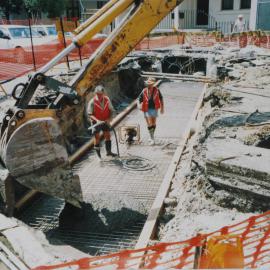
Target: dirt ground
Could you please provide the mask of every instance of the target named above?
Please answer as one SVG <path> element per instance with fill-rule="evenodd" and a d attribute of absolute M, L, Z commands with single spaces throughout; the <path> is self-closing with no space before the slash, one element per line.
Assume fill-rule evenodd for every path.
<path fill-rule="evenodd" d="M 226 153 L 226 142 L 235 143 L 240 148 L 235 150 L 236 154 L 243 147 L 255 146 L 259 141 L 269 137 L 269 121 L 268 117 L 270 93 L 269 80 L 270 72 L 267 59 L 257 60 L 258 66 L 254 66 L 250 62 L 238 64 L 234 64 L 234 72 L 242 75 L 239 79 L 233 78 L 215 85 L 209 86 L 200 113 L 195 135 L 191 138 L 185 151 L 175 176 L 166 209 L 159 232 L 159 238 L 160 242 L 185 240 L 194 236 L 198 233 L 207 233 L 228 225 L 235 224 L 261 212 L 268 210 L 269 204 L 263 205 L 262 200 L 246 196 L 246 192 L 235 193 L 228 189 L 217 188 L 210 182 L 206 163 L 212 146 L 214 153 L 220 149 Z M 269 166 L 267 159 L 262 157 L 262 154 L 257 154 L 254 168 L 265 168 Z M 248 158 L 254 156 L 253 148 L 249 148 Z M 235 184 L 242 188 L 242 183 L 236 179 Z M 253 179 L 250 175 L 249 179 L 254 187 Z M 261 149 L 267 153 L 270 150 Z M 220 148 L 213 148 L 214 144 Z"/>

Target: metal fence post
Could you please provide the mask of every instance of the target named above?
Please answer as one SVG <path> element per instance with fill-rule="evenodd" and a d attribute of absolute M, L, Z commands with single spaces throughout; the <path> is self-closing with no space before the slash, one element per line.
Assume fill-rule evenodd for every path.
<path fill-rule="evenodd" d="M 36 65 L 35 56 L 34 47 L 32 33 L 31 23 L 30 14 L 28 17 L 28 22 L 30 34 L 31 44 L 32 52 L 32 56 L 34 69 L 36 72 Z"/>
<path fill-rule="evenodd" d="M 63 37 L 63 41 L 65 49 L 67 47 L 65 35 L 64 30 L 63 21 L 62 17 L 60 17 L 60 22 L 61 30 Z M 68 69 L 70 69 L 69 58 L 67 54 L 66 58 Z"/>
<path fill-rule="evenodd" d="M 82 67 L 82 60 L 81 49 L 82 48 L 78 47 L 79 56 L 80 60 L 80 64 Z M 76 29 L 78 26 L 78 18 L 77 20 L 76 18 L 75 23 Z"/>

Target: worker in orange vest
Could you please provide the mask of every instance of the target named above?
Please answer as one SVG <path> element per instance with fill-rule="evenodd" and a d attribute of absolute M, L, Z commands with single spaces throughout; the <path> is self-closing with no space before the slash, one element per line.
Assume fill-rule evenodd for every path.
<path fill-rule="evenodd" d="M 113 157 L 118 156 L 111 151 L 112 143 L 111 145 L 110 126 L 110 121 L 113 115 L 114 109 L 108 96 L 104 95 L 104 86 L 98 85 L 95 89 L 95 95 L 90 101 L 88 107 L 87 112 L 93 125 L 99 124 L 95 128 L 93 133 L 95 137 L 94 143 L 94 147 L 96 151 L 98 157 L 101 161 L 100 142 L 100 133 L 102 130 L 104 135 L 105 141 L 105 145 L 107 156 L 111 156 Z"/>
<path fill-rule="evenodd" d="M 156 128 L 156 119 L 158 115 L 158 111 L 159 109 L 162 115 L 164 112 L 164 108 L 163 97 L 161 93 L 157 87 L 155 86 L 156 80 L 153 78 L 149 78 L 146 82 L 147 87 L 143 89 L 143 90 L 139 96 L 138 101 L 139 99 L 139 107 L 144 113 L 150 136 L 150 145 L 154 145 L 155 144 L 154 135 Z"/>

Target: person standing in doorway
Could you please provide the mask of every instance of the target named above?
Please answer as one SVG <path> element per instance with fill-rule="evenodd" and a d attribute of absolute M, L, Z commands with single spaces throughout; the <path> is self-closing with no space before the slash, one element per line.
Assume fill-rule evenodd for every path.
<path fill-rule="evenodd" d="M 240 14 L 240 16 L 239 14 L 234 24 L 233 29 L 233 33 L 241 33 L 245 31 L 246 29 L 247 31 L 246 26 L 246 25 L 245 21 L 243 17 L 244 16 Z"/>
<path fill-rule="evenodd" d="M 111 151 L 112 143 L 111 145 L 110 126 L 110 121 L 113 115 L 114 110 L 109 97 L 104 94 L 104 88 L 102 85 L 98 85 L 95 89 L 95 95 L 90 101 L 87 110 L 88 115 L 93 125 L 97 125 L 93 132 L 95 137 L 94 142 L 94 147 L 96 151 L 98 157 L 101 161 L 100 142 L 100 133 L 102 130 L 105 140 L 105 145 L 107 156 L 111 156 L 113 157 L 118 156 Z"/>
<path fill-rule="evenodd" d="M 143 89 L 141 93 L 138 98 L 139 103 L 139 107 L 142 111 L 144 114 L 150 136 L 150 144 L 153 145 L 155 144 L 155 138 L 154 136 L 156 128 L 156 121 L 158 114 L 158 109 L 162 115 L 164 112 L 164 106 L 163 97 L 159 89 L 155 86 L 156 80 L 153 78 L 149 78 L 146 82 L 147 87 Z"/>

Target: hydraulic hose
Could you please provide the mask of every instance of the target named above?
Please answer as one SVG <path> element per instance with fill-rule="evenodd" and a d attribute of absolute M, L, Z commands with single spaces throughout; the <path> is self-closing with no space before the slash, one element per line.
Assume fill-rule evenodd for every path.
<path fill-rule="evenodd" d="M 115 138 L 116 145 L 117 147 L 117 152 L 119 159 L 120 157 L 119 144 L 116 131 L 115 131 L 114 127 L 111 126 L 111 130 L 113 131 Z"/>
<path fill-rule="evenodd" d="M 111 127 L 113 126 L 107 124 L 108 125 L 111 131 L 113 131 L 113 133 L 114 135 L 117 148 L 117 152 L 119 158 L 120 157 L 119 144 L 117 134 L 114 128 L 115 127 Z M 92 132 L 94 131 L 97 126 L 104 124 L 106 124 L 104 121 L 99 121 L 101 122 L 98 122 L 92 126 L 88 128 L 88 130 L 92 130 Z"/>

